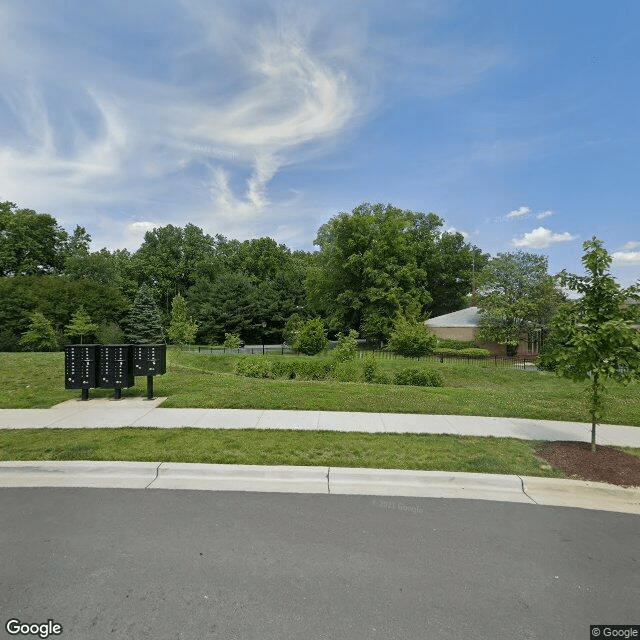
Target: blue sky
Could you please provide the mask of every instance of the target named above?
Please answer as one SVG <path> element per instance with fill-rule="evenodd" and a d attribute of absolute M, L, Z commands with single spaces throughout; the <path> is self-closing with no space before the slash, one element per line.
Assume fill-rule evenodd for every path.
<path fill-rule="evenodd" d="M 549 255 L 550 271 L 581 271 L 582 242 L 596 234 L 614 256 L 614 273 L 623 285 L 640 279 L 640 39 L 637 34 L 640 4 L 632 0 L 606 3 L 506 1 L 293 1 L 242 2 L 238 0 L 3 0 L 0 11 L 0 199 L 53 214 L 68 231 L 81 223 L 92 235 L 95 247 L 137 249 L 147 228 L 192 222 L 211 233 L 241 239 L 269 235 L 295 249 L 311 249 L 319 225 L 363 202 L 381 202 L 442 216 L 446 229 L 456 229 L 490 254 L 520 249 Z"/>

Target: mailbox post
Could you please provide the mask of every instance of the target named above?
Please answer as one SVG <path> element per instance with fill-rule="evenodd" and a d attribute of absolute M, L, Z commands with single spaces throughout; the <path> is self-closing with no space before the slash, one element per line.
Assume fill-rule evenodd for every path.
<path fill-rule="evenodd" d="M 115 399 L 121 399 L 121 389 L 133 386 L 135 382 L 133 372 L 132 350 L 131 345 L 100 345 L 99 350 L 99 373 L 98 386 L 104 388 L 113 388 L 115 391 Z"/>
<path fill-rule="evenodd" d="M 97 387 L 97 374 L 99 354 L 98 351 L 100 345 L 94 344 L 87 344 L 83 345 L 69 345 L 65 347 L 65 389 L 81 389 L 81 400 L 86 401 L 89 397 L 89 389 Z"/>
<path fill-rule="evenodd" d="M 153 376 L 166 373 L 166 345 L 162 344 L 156 344 L 154 345 L 135 345 L 132 347 L 133 353 L 133 371 L 134 375 L 143 375 L 147 377 L 147 399 L 152 400 L 154 396 L 153 391 Z"/>

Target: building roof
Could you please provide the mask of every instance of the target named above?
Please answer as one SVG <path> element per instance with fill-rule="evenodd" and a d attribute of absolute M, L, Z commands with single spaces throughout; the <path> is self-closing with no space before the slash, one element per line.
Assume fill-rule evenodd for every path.
<path fill-rule="evenodd" d="M 478 307 L 473 306 L 468 308 L 428 319 L 425 323 L 427 326 L 438 327 L 467 327 L 476 328 L 479 324 L 479 316 L 480 312 Z"/>

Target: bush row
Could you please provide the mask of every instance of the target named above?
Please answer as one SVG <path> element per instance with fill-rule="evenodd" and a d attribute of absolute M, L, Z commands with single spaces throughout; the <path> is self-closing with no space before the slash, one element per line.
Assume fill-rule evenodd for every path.
<path fill-rule="evenodd" d="M 237 375 L 255 378 L 321 380 L 333 379 L 342 382 L 360 382 L 437 387 L 444 385 L 443 376 L 439 372 L 422 367 L 411 367 L 397 371 L 392 378 L 382 371 L 378 362 L 373 358 L 341 361 L 331 358 L 315 358 L 311 359 L 295 358 L 276 360 L 254 356 L 242 356 L 236 360 L 234 370 Z"/>
<path fill-rule="evenodd" d="M 481 348 L 445 348 L 439 347 L 434 351 L 435 355 L 461 356 L 465 356 L 473 358 L 482 358 L 487 357 L 491 354 L 489 350 Z"/>

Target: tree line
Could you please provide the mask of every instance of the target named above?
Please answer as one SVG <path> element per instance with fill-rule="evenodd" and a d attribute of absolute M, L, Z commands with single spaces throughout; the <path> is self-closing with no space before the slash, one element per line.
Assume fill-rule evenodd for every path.
<path fill-rule="evenodd" d="M 68 339 L 64 331 L 81 306 L 95 328 L 93 338 L 103 341 L 119 336 L 140 286 L 147 286 L 159 310 L 165 333 L 170 329 L 173 304 L 177 297 L 185 303 L 180 311 L 195 328 L 194 341 L 201 344 L 221 344 L 229 333 L 250 342 L 282 343 L 287 321 L 294 315 L 304 320 L 320 318 L 330 337 L 353 330 L 370 342 L 388 341 L 397 316 L 416 319 L 460 309 L 468 303 L 474 270 L 479 271 L 489 262 L 489 255 L 464 240 L 462 234 L 443 230 L 444 221 L 436 215 L 403 210 L 391 205 L 363 204 L 348 213 L 339 213 L 319 229 L 315 241 L 318 251 L 294 251 L 268 237 L 241 241 L 207 233 L 192 223 L 181 227 L 170 224 L 147 232 L 140 247 L 132 253 L 126 249 L 90 251 L 91 236 L 82 225 L 69 232 L 62 228 L 53 216 L 5 202 L 0 205 L 0 351 L 17 350 L 36 311 L 50 322 L 61 345 Z"/>

